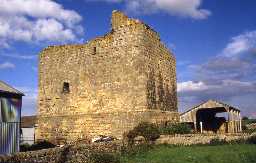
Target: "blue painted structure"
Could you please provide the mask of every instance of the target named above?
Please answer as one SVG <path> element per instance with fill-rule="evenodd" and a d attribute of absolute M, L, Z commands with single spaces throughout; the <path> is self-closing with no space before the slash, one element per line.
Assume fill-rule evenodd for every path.
<path fill-rule="evenodd" d="M 0 81 L 0 154 L 9 154 L 14 153 L 19 151 L 20 139 L 20 126 L 21 114 L 22 100 L 22 96 L 24 96 L 24 94 L 15 89 L 2 81 Z"/>

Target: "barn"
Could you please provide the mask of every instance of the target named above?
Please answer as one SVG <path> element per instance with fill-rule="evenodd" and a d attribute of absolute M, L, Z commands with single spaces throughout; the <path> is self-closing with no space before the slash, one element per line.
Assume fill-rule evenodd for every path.
<path fill-rule="evenodd" d="M 17 152 L 19 151 L 20 133 L 20 123 L 21 115 L 22 99 L 23 93 L 17 90 L 4 82 L 0 80 L 0 154 L 8 154 L 12 153 Z"/>
<path fill-rule="evenodd" d="M 242 131 L 242 127 L 240 110 L 230 105 L 214 100 L 209 100 L 206 102 L 204 102 L 192 108 L 185 112 L 180 115 L 180 120 L 181 122 L 190 123 L 193 127 L 195 131 L 195 132 L 206 133 L 237 133 Z"/>

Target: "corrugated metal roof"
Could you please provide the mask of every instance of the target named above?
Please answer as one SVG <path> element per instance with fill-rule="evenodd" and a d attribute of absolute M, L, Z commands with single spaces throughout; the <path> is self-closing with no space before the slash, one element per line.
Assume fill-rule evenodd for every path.
<path fill-rule="evenodd" d="M 240 112 L 240 110 L 235 107 L 232 106 L 228 104 L 226 104 L 222 102 L 215 100 L 210 99 L 210 100 L 207 101 L 195 106 L 188 110 L 180 114 L 181 116 L 199 107 L 204 104 L 211 102 L 215 102 L 215 103 L 223 106 L 224 107 L 231 108 L 232 109 Z"/>
<path fill-rule="evenodd" d="M 23 96 L 24 96 L 24 94 L 16 89 L 12 87 L 4 82 L 0 80 L 0 94 L 1 92 L 6 93 L 17 94 Z"/>

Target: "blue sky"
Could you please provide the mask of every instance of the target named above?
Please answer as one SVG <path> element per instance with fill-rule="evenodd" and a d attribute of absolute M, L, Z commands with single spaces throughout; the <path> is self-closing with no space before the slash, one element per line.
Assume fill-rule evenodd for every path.
<path fill-rule="evenodd" d="M 210 98 L 220 100 L 240 108 L 245 116 L 256 117 L 256 108 L 255 104 L 256 90 L 256 10 L 256 1 L 249 0 L 169 0 L 57 0 L 0 0 L 0 79 L 14 86 L 24 92 L 26 95 L 23 102 L 23 115 L 36 114 L 37 83 L 37 69 L 38 55 L 41 50 L 49 45 L 73 43 L 83 43 L 97 36 L 103 35 L 110 30 L 110 19 L 112 10 L 120 10 L 125 12 L 129 17 L 138 18 L 153 27 L 160 35 L 163 42 L 172 50 L 176 57 L 177 63 L 179 109 L 182 112 L 190 107 Z"/>

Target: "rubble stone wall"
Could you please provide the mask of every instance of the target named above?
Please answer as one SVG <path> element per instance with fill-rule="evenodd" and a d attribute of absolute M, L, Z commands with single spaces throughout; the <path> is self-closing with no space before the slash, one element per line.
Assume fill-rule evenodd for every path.
<path fill-rule="evenodd" d="M 178 135 L 161 135 L 159 139 L 156 140 L 156 144 L 166 144 L 181 145 L 185 145 L 204 144 L 210 144 L 211 141 L 215 139 L 221 140 L 225 140 L 227 142 L 239 140 L 247 140 L 250 136 L 249 134 L 245 134 L 241 133 L 242 134 L 229 134 L 225 135 L 223 134 L 217 135 L 219 134 L 208 135 L 196 134 Z"/>
<path fill-rule="evenodd" d="M 72 45 L 52 46 L 45 49 L 40 53 L 39 74 L 38 122 L 36 130 L 36 139 L 46 139 L 50 140 L 63 139 L 70 140 L 79 137 L 99 135 L 101 134 L 119 137 L 126 131 L 131 129 L 142 121 L 162 121 L 166 120 L 179 121 L 179 115 L 177 114 L 176 65 L 174 57 L 165 46 L 161 43 L 159 35 L 148 26 L 138 20 L 129 18 L 119 11 L 114 11 L 112 15 L 112 30 L 103 37 L 98 37 L 85 44 L 77 45 Z"/>
<path fill-rule="evenodd" d="M 120 143 L 100 143 L 96 144 L 90 144 L 68 145 L 61 148 L 53 148 L 35 151 L 24 152 L 14 153 L 16 154 L 5 156 L 7 155 L 0 155 L 0 163 L 80 163 L 89 162 L 87 163 L 93 162 L 91 159 L 92 155 L 95 154 L 105 153 L 114 154 L 120 153 L 121 146 Z"/>

